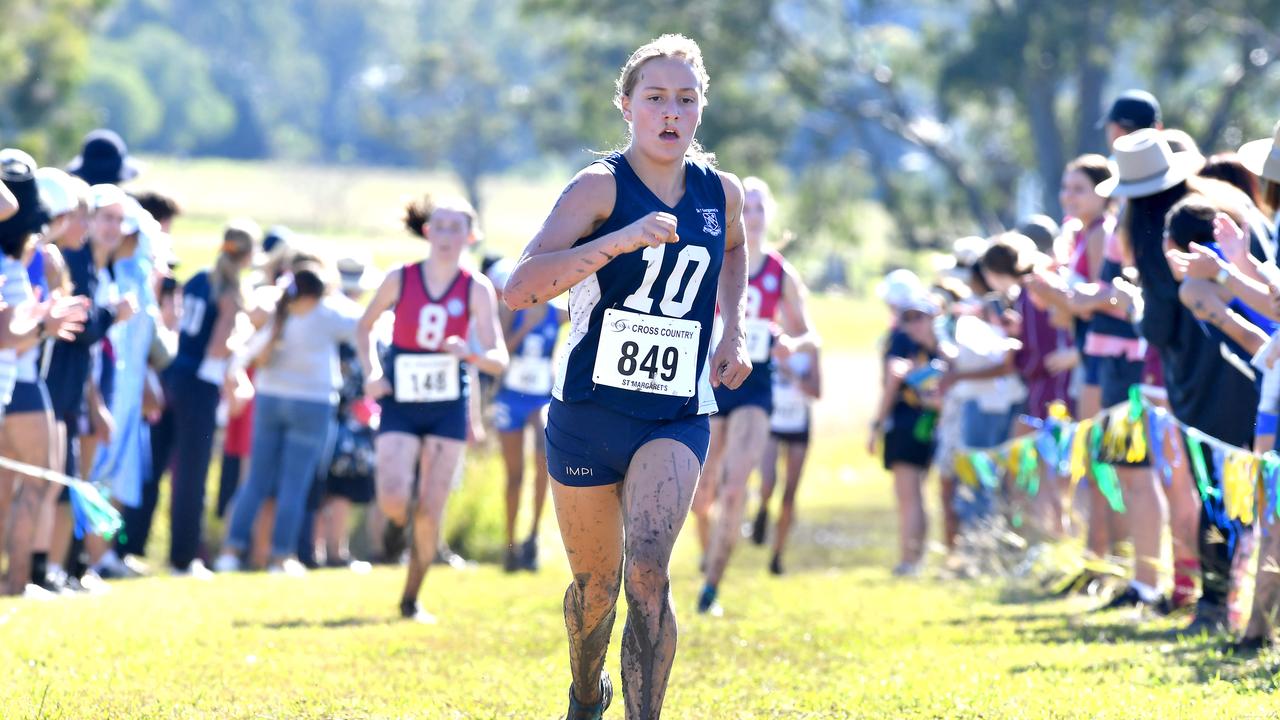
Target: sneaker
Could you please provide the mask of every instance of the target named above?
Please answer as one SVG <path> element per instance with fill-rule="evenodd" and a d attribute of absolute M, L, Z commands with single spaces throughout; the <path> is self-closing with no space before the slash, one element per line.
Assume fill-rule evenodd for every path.
<path fill-rule="evenodd" d="M 436 617 L 421 607 L 415 599 L 403 599 L 400 604 L 399 610 L 402 618 L 420 624 L 434 624 L 438 621 Z"/>
<path fill-rule="evenodd" d="M 126 555 L 121 562 L 128 573 L 133 577 L 144 577 L 151 574 L 151 567 L 143 560 L 135 555 Z"/>
<path fill-rule="evenodd" d="M 1167 597 L 1161 594 L 1150 600 L 1145 600 L 1137 589 L 1131 585 L 1126 587 L 1124 591 L 1116 595 L 1107 603 L 1094 610 L 1100 612 L 1135 607 L 1148 609 L 1159 615 L 1168 615 L 1174 611 L 1173 605 Z"/>
<path fill-rule="evenodd" d="M 1256 655 L 1265 650 L 1275 647 L 1275 641 L 1271 638 L 1267 636 L 1262 636 L 1258 637 L 1243 637 L 1227 646 L 1236 656 L 1251 656 Z"/>
<path fill-rule="evenodd" d="M 206 567 L 203 561 L 199 559 L 194 559 L 185 569 L 173 568 L 170 574 L 175 577 L 185 577 L 200 580 L 210 580 L 213 576 L 213 572 Z"/>
<path fill-rule="evenodd" d="M 921 571 L 919 563 L 901 562 L 892 569 L 892 576 L 903 578 L 915 578 L 919 576 Z"/>
<path fill-rule="evenodd" d="M 1113 596 L 1110 601 L 1101 606 L 1096 609 L 1098 611 L 1108 611 L 1140 606 L 1144 604 L 1142 599 L 1137 589 L 1131 586 L 1127 586 L 1124 591 Z"/>
<path fill-rule="evenodd" d="M 520 568 L 532 572 L 537 572 L 539 568 L 538 549 L 537 537 L 531 535 L 521 546 Z"/>
<path fill-rule="evenodd" d="M 238 555 L 234 554 L 224 553 L 218 556 L 213 565 L 213 570 L 216 574 L 238 572 L 242 570 L 242 563 Z"/>
<path fill-rule="evenodd" d="M 758 512 L 752 525 L 750 540 L 757 546 L 763 546 L 765 542 L 766 538 L 768 519 L 768 512 L 767 508 L 762 506 Z"/>
<path fill-rule="evenodd" d="M 780 555 L 773 555 L 769 565 L 769 572 L 775 576 L 782 576 L 784 572 L 780 557 Z"/>
<path fill-rule="evenodd" d="M 87 594 L 92 591 L 83 584 L 80 578 L 77 578 L 73 575 L 67 575 L 65 579 L 65 587 L 67 592 L 73 594 Z"/>
<path fill-rule="evenodd" d="M 1226 608 L 1222 606 L 1205 602 L 1201 600 L 1197 605 L 1195 616 L 1190 624 L 1171 633 L 1175 639 L 1192 639 L 1202 637 L 1214 637 L 1230 633 Z"/>
<path fill-rule="evenodd" d="M 596 703 L 588 705 L 579 702 L 575 697 L 571 686 L 569 692 L 569 708 L 565 716 L 565 720 L 601 720 L 605 711 L 611 704 L 613 690 L 610 677 L 607 672 L 602 671 L 600 682 L 600 700 Z"/>
<path fill-rule="evenodd" d="M 84 592 L 91 594 L 100 594 L 108 592 L 110 589 L 109 585 L 92 569 L 87 569 L 78 581 Z M 70 577 L 74 578 L 74 575 Z"/>
<path fill-rule="evenodd" d="M 721 617 L 723 614 L 723 609 L 717 600 L 718 591 L 716 587 L 711 585 L 705 585 L 699 596 L 697 610 L 699 614 L 709 615 L 713 617 Z"/>
<path fill-rule="evenodd" d="M 65 572 L 54 568 L 46 569 L 44 576 L 37 584 L 42 588 L 56 595 L 72 594 L 73 592 L 67 585 L 67 577 Z"/>
<path fill-rule="evenodd" d="M 268 575 L 282 575 L 290 577 L 304 577 L 308 572 L 307 567 L 300 561 L 296 558 L 292 557 L 277 561 L 273 561 L 268 564 L 267 571 Z"/>
<path fill-rule="evenodd" d="M 25 599 L 34 600 L 51 600 L 58 597 L 58 594 L 50 591 L 39 585 L 32 583 L 27 583 L 21 596 Z"/>
<path fill-rule="evenodd" d="M 348 567 L 353 573 L 362 575 L 371 573 L 372 567 L 371 563 L 361 560 L 352 560 L 348 566 Z"/>
<path fill-rule="evenodd" d="M 468 561 L 458 554 L 454 552 L 446 545 L 442 543 L 437 551 L 433 565 L 446 565 L 456 570 L 463 570 L 468 568 Z"/>

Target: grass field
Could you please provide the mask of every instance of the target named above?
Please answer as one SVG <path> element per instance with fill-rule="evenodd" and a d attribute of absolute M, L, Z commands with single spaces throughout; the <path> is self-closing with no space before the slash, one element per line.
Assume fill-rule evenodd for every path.
<path fill-rule="evenodd" d="M 666 707 L 669 718 L 1127 718 L 1280 717 L 1274 694 L 1280 680 L 1275 657 L 1241 661 L 1205 644 L 1169 642 L 1158 634 L 1173 624 L 1139 625 L 1123 614 L 1089 615 L 1073 601 L 1031 601 L 1006 583 L 892 579 L 895 519 L 888 477 L 863 451 L 865 421 L 879 381 L 872 347 L 884 317 L 876 304 L 829 296 L 815 298 L 815 320 L 827 339 L 827 394 L 817 411 L 817 440 L 799 500 L 801 514 L 784 579 L 768 576 L 764 551 L 743 543 L 722 588 L 725 617 L 703 618 L 692 612 L 698 587 L 696 540 L 686 531 L 676 548 L 672 580 L 682 639 Z M 556 718 L 564 711 L 568 674 L 560 603 L 569 575 L 550 511 L 542 537 L 544 568 L 540 573 L 507 576 L 489 562 L 464 571 L 436 570 L 428 579 L 423 603 L 441 618 L 437 626 L 409 626 L 394 619 L 401 570 L 379 567 L 368 575 L 319 570 L 302 579 L 260 575 L 221 576 L 208 583 L 162 577 L 116 583 L 107 595 L 45 602 L 0 600 L 0 718 L 206 718 L 210 719 L 465 718 Z M 472 557 L 493 557 L 501 502 L 497 460 L 491 455 L 474 457 L 461 490 L 450 503 L 450 532 L 466 522 Z M 607 663 L 617 682 L 618 635 L 616 631 Z M 153 539 L 153 554 L 163 556 L 164 536 Z M 606 717 L 622 718 L 620 701 Z"/>

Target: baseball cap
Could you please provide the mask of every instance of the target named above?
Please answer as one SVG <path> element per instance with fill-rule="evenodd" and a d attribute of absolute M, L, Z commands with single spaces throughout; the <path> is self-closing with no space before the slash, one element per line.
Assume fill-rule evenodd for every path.
<path fill-rule="evenodd" d="M 1124 92 L 1114 100 L 1108 113 L 1098 121 L 1096 127 L 1101 129 L 1109 122 L 1113 122 L 1129 131 L 1154 127 L 1162 120 L 1160 106 L 1153 94 L 1142 90 L 1132 89 Z"/>

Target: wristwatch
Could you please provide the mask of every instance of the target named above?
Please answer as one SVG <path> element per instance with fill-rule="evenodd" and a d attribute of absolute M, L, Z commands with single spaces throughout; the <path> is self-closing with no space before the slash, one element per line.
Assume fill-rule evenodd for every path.
<path fill-rule="evenodd" d="M 1214 278 L 1215 283 L 1221 286 L 1225 286 L 1231 274 L 1228 266 L 1224 264 L 1219 266 L 1219 268 L 1217 273 Z"/>

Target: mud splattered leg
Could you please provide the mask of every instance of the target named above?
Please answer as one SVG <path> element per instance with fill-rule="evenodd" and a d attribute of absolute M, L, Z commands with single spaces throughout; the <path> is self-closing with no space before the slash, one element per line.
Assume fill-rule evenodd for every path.
<path fill-rule="evenodd" d="M 564 613 L 569 645 L 574 697 L 581 703 L 592 704 L 599 701 L 601 675 L 612 630 L 620 584 L 623 543 L 623 528 L 620 486 L 572 487 L 554 481 L 550 484 L 562 538 L 574 579 L 565 593 Z"/>
<path fill-rule="evenodd" d="M 673 545 L 689 512 L 700 469 L 696 456 L 685 445 L 663 438 L 644 445 L 633 458 L 623 487 L 626 524 L 625 562 L 623 576 L 628 612 L 622 640 L 622 676 L 627 718 L 631 720 L 651 720 L 659 718 L 676 651 L 677 629 L 670 589 L 669 564 Z"/>

